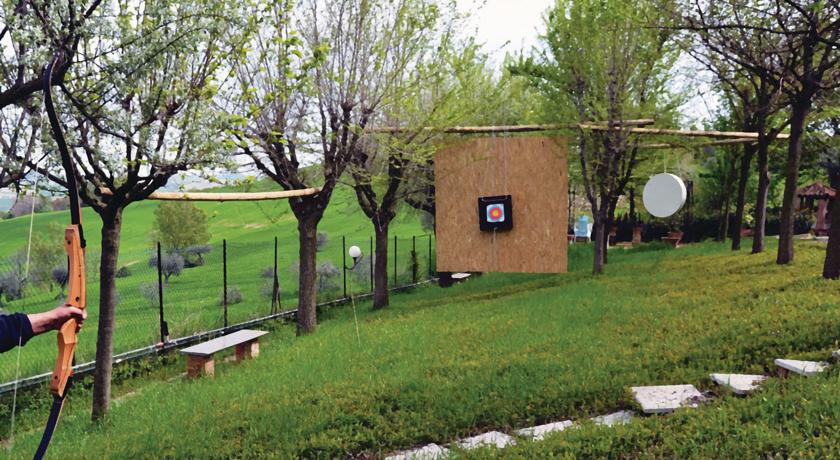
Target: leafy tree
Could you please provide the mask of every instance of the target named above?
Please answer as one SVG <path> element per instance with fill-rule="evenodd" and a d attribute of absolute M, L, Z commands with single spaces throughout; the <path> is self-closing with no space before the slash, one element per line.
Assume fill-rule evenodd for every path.
<path fill-rule="evenodd" d="M 381 70 L 372 78 L 361 80 L 355 91 L 362 99 L 367 93 L 371 112 L 381 125 L 400 127 L 404 132 L 365 138 L 360 142 L 351 157 L 350 169 L 358 203 L 373 225 L 375 236 L 376 263 L 374 269 L 374 308 L 383 308 L 389 304 L 387 262 L 389 226 L 406 195 L 410 178 L 426 179 L 423 170 L 431 160 L 434 149 L 430 142 L 431 137 L 425 128 L 440 121 L 441 115 L 447 113 L 443 107 L 447 101 L 455 98 L 451 90 L 436 91 L 447 79 L 452 69 L 450 58 L 454 54 L 451 49 L 459 46 L 452 37 L 456 13 L 433 1 L 419 0 L 399 2 L 370 13 L 382 15 L 384 19 L 365 18 L 379 32 L 364 38 L 377 44 L 363 50 L 369 56 L 359 55 L 360 62 L 370 62 Z"/>
<path fill-rule="evenodd" d="M 192 202 L 174 201 L 176 202 L 162 202 L 155 211 L 155 219 L 153 223 L 152 238 L 160 243 L 167 252 L 178 252 L 184 254 L 187 248 L 204 244 L 208 242 L 211 236 L 208 229 L 208 221 L 207 214 Z"/>
<path fill-rule="evenodd" d="M 759 81 L 776 82 L 790 110 L 788 121 L 790 126 L 779 244 L 777 259 L 778 265 L 792 262 L 794 255 L 793 243 L 796 194 L 802 157 L 802 138 L 815 99 L 840 87 L 840 72 L 836 71 L 840 63 L 840 3 L 820 0 L 781 0 L 774 2 L 763 2 L 755 0 L 726 0 L 706 3 L 686 2 L 688 28 L 699 34 L 705 46 L 734 66 L 738 66 Z"/>
<path fill-rule="evenodd" d="M 92 0 L 88 2 L 35 2 L 18 0 L 3 3 L 0 12 L 0 36 L 5 50 L 15 51 L 0 53 L 0 112 L 6 113 L 6 109 L 13 105 L 26 105 L 32 96 L 41 90 L 44 83 L 42 70 L 53 56 L 57 56 L 56 75 L 63 76 L 73 63 L 80 41 L 96 28 L 90 24 L 96 22 L 94 15 L 102 0 Z M 53 80 L 54 84 L 60 83 L 60 78 Z"/>
<path fill-rule="evenodd" d="M 146 198 L 166 183 L 171 176 L 188 169 L 204 167 L 214 162 L 222 146 L 223 116 L 215 110 L 212 100 L 222 83 L 215 80 L 226 75 L 219 70 L 224 57 L 238 48 L 240 3 L 223 0 L 168 0 L 122 3 L 114 6 L 112 14 L 97 16 L 96 35 L 80 43 L 72 77 L 65 80 L 60 72 L 54 77 L 63 94 L 58 102 L 69 144 L 76 161 L 72 171 L 81 185 L 80 196 L 102 220 L 96 372 L 94 376 L 93 419 L 100 419 L 109 409 L 117 293 L 115 283 L 123 210 L 132 203 Z M 51 173 L 52 180 L 62 183 L 61 177 Z M 101 195 L 102 188 L 111 193 Z"/>
<path fill-rule="evenodd" d="M 661 13 L 660 1 L 627 2 L 620 0 L 559 0 L 546 16 L 545 50 L 511 67 L 516 73 L 527 76 L 544 95 L 546 113 L 552 120 L 567 124 L 570 119 L 582 123 L 595 121 L 607 125 L 606 131 L 589 132 L 579 129 L 577 135 L 577 148 L 580 161 L 582 184 L 594 218 L 595 250 L 593 273 L 601 273 L 607 256 L 607 233 L 614 219 L 618 199 L 624 192 L 640 159 L 637 140 L 624 128 L 626 119 L 649 118 L 653 113 L 660 119 L 666 119 L 673 108 L 667 85 L 670 69 L 676 56 L 676 47 L 667 28 L 668 23 Z"/>

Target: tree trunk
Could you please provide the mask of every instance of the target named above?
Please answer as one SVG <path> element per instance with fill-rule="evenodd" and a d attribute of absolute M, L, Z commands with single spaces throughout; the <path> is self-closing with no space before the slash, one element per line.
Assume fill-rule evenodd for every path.
<path fill-rule="evenodd" d="M 758 171 L 759 177 L 754 220 L 752 253 L 757 254 L 764 251 L 765 230 L 766 220 L 766 214 L 771 176 L 769 170 L 768 143 L 766 139 L 760 139 L 758 149 Z"/>
<path fill-rule="evenodd" d="M 823 269 L 823 277 L 829 279 L 836 279 L 840 278 L 840 218 L 834 218 L 829 233 L 829 240 L 826 252 L 826 256 Z M 832 216 L 840 216 L 840 197 L 834 199 L 831 212 Z M 836 220 L 837 224 L 833 224 Z"/>
<path fill-rule="evenodd" d="M 373 309 L 386 308 L 389 304 L 388 275 L 387 264 L 388 258 L 389 228 L 387 224 L 380 224 L 374 223 L 375 237 L 374 283 Z"/>
<path fill-rule="evenodd" d="M 805 101 L 797 101 L 792 105 L 791 124 L 791 130 L 789 139 L 785 187 L 783 197 L 783 204 L 780 221 L 780 228 L 779 243 L 776 264 L 788 264 L 794 260 L 794 249 L 793 245 L 796 192 L 798 187 L 799 171 L 801 159 L 802 143 L 802 136 L 805 122 L 810 106 L 810 97 Z"/>
<path fill-rule="evenodd" d="M 748 144 L 744 144 L 744 152 L 740 167 L 734 219 L 734 224 L 731 235 L 732 237 L 731 249 L 734 251 L 740 250 L 741 242 L 741 232 L 743 225 L 747 183 L 749 179 L 750 167 L 755 151 L 755 146 Z"/>
<path fill-rule="evenodd" d="M 109 410 L 111 390 L 111 382 L 113 359 L 113 336 L 115 323 L 116 291 L 116 275 L 119 252 L 122 214 L 122 209 L 118 209 L 109 215 L 102 214 L 100 277 L 100 294 L 98 328 L 96 352 L 92 409 L 92 418 L 95 422 L 105 416 Z"/>
<path fill-rule="evenodd" d="M 606 257 L 606 248 L 605 241 L 607 237 L 606 220 L 603 211 L 593 212 L 594 227 L 593 230 L 594 234 L 595 232 L 593 266 L 593 274 L 602 274 L 604 270 L 604 266 Z"/>
<path fill-rule="evenodd" d="M 299 290 L 297 316 L 297 334 L 301 335 L 314 332 L 317 327 L 317 314 L 316 310 L 317 300 L 317 289 L 316 285 L 317 277 L 316 262 L 317 240 L 317 227 L 321 217 L 304 216 L 298 218 L 299 246 Z"/>

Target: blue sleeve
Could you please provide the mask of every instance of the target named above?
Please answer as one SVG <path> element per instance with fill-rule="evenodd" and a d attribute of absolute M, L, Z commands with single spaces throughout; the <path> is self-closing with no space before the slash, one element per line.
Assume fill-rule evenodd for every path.
<path fill-rule="evenodd" d="M 20 313 L 15 313 L 10 315 L 4 315 L 0 316 L 0 352 L 5 352 L 16 346 L 26 344 L 33 335 L 32 327 L 27 315 Z"/>

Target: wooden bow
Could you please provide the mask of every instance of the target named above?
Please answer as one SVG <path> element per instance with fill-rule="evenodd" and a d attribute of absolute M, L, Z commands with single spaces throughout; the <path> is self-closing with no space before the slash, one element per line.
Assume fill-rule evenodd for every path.
<path fill-rule="evenodd" d="M 65 305 L 82 309 L 86 308 L 85 257 L 85 241 L 81 218 L 81 209 L 76 179 L 72 160 L 53 104 L 51 90 L 53 69 L 59 56 L 57 53 L 44 71 L 44 103 L 56 144 L 60 153 L 65 172 L 70 205 L 71 221 L 65 230 L 64 245 L 68 260 L 68 295 Z M 59 417 L 66 396 L 69 389 L 73 370 L 74 357 L 77 343 L 77 320 L 72 318 L 62 325 L 58 332 L 58 351 L 50 385 L 54 400 L 45 430 L 34 458 L 40 460 L 46 452 Z"/>

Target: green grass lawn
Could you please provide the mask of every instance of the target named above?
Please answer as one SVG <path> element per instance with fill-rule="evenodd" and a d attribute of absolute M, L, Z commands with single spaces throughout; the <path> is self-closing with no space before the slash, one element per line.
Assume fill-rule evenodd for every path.
<path fill-rule="evenodd" d="M 578 245 L 570 249 L 571 273 L 564 275 L 486 275 L 449 289 L 425 288 L 395 296 L 391 309 L 373 312 L 367 302 L 357 305 L 362 345 L 358 345 L 351 308 L 330 309 L 316 334 L 296 339 L 293 326 L 276 326 L 263 343 L 259 359 L 241 364 L 218 364 L 216 378 L 193 381 L 169 378 L 184 369 L 178 358 L 144 378 L 128 379 L 115 391 L 120 397 L 106 422 L 93 426 L 89 421 L 89 389 L 77 387 L 50 449 L 66 458 L 331 458 L 362 454 L 373 456 L 430 442 L 446 442 L 492 429 L 505 430 L 570 418 L 578 420 L 634 406 L 628 388 L 635 385 L 692 383 L 704 390 L 718 391 L 707 378 L 710 372 L 767 373 L 777 357 L 826 359 L 837 346 L 840 292 L 836 283 L 819 277 L 825 246 L 801 242 L 793 266 L 776 267 L 772 251 L 762 255 L 733 254 L 723 245 L 709 243 L 671 250 L 658 247 L 612 252 L 606 276 L 590 276 L 588 248 Z M 840 415 L 836 399 L 840 385 L 836 369 L 821 377 L 771 382 L 749 399 L 725 396 L 708 405 L 672 416 L 644 418 L 611 431 L 590 426 L 549 437 L 544 443 L 522 443 L 515 448 L 462 455 L 534 458 L 550 456 L 589 457 L 826 457 L 838 454 Z M 11 457 L 24 458 L 34 452 L 46 412 L 45 400 L 20 413 Z"/>
<path fill-rule="evenodd" d="M 229 324 L 270 314 L 270 281 L 262 276 L 263 270 L 272 267 L 274 236 L 279 238 L 278 272 L 280 279 L 282 309 L 292 309 L 296 306 L 298 246 L 296 222 L 286 200 L 256 203 L 199 203 L 209 216 L 212 249 L 204 266 L 186 269 L 181 276 L 172 277 L 164 293 L 166 318 L 172 339 L 223 326 L 222 292 L 223 288 L 222 239 L 228 239 L 228 286 L 241 292 L 243 301 L 229 308 Z M 146 297 L 141 288 L 156 290 L 157 272 L 147 264 L 154 245 L 150 238 L 157 202 L 147 201 L 128 206 L 123 223 L 119 264 L 128 268 L 132 275 L 118 280 L 117 332 L 114 345 L 115 353 L 123 352 L 157 343 L 160 339 L 156 296 Z M 351 189 L 342 187 L 337 190 L 318 230 L 328 235 L 327 244 L 317 253 L 318 263 L 330 262 L 340 269 L 342 261 L 342 236 L 346 237 L 347 246 L 358 244 L 368 253 L 373 226 L 359 210 Z M 89 325 L 80 334 L 77 362 L 85 362 L 94 360 L 99 297 L 98 268 L 101 220 L 91 209 L 85 208 L 83 217 L 88 245 L 88 295 Z M 397 253 L 397 282 L 405 284 L 411 281 L 410 258 L 413 243 L 417 245 L 420 279 L 428 274 L 428 237 L 419 237 L 415 243 L 411 237 L 424 235 L 417 215 L 404 208 L 391 227 L 391 236 L 398 236 Z M 25 217 L 0 221 L 0 274 L 9 269 L 3 258 L 26 248 L 30 219 Z M 25 377 L 52 370 L 55 357 L 55 344 L 51 341 L 35 341 L 22 351 L 20 374 Z M 22 300 L 4 303 L 3 307 L 9 311 L 31 312 L 44 310 L 58 303 L 59 290 L 36 287 Z M 51 222 L 66 226 L 70 219 L 67 212 L 35 214 L 34 233 L 47 232 Z M 7 354 L 0 357 L 0 383 L 13 380 L 16 369 L 16 358 Z M 351 279 L 356 292 L 370 292 L 369 274 L 360 272 Z M 341 279 L 335 279 L 334 288 L 319 291 L 319 301 L 326 301 L 341 297 Z M 394 261 L 392 252 L 389 256 L 389 273 L 393 283 Z M 61 249 L 60 239 L 55 245 Z"/>

